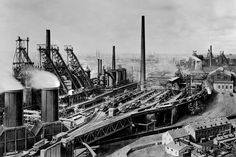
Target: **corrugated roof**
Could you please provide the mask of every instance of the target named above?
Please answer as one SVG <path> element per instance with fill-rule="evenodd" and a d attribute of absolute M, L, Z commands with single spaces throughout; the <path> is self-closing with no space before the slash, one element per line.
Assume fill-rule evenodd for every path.
<path fill-rule="evenodd" d="M 183 128 L 179 128 L 181 129 L 177 129 L 168 131 L 168 132 L 172 137 L 174 139 L 184 137 L 189 135 L 185 129 Z"/>

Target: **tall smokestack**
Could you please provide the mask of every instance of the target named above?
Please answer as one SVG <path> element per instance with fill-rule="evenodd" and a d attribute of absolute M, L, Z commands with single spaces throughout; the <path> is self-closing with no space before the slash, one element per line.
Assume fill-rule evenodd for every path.
<path fill-rule="evenodd" d="M 112 60 L 112 69 L 115 70 L 116 68 L 116 61 L 115 50 L 115 46 L 113 46 Z"/>
<path fill-rule="evenodd" d="M 29 42 L 29 38 L 28 36 L 26 40 L 27 44 L 26 51 L 28 55 L 28 48 L 29 44 L 28 46 Z"/>
<path fill-rule="evenodd" d="M 12 127 L 21 126 L 23 125 L 23 90 L 12 90 L 10 91 L 6 91 L 4 94 L 4 106 L 5 104 L 4 113 L 4 123 L 3 121 L 4 126 L 8 127 Z"/>
<path fill-rule="evenodd" d="M 212 45 L 210 45 L 210 54 L 209 61 L 210 61 L 209 65 L 212 66 L 212 54 L 213 56 L 212 51 Z"/>
<path fill-rule="evenodd" d="M 42 89 L 41 94 L 41 98 L 42 106 L 41 108 L 42 116 L 41 118 L 43 122 L 51 122 L 58 121 L 59 117 L 58 116 L 58 88 L 44 88 L 46 89 Z"/>
<path fill-rule="evenodd" d="M 103 70 L 102 65 L 102 59 L 98 59 L 98 76 L 100 76 L 101 75 Z"/>
<path fill-rule="evenodd" d="M 50 57 L 50 50 L 51 42 L 50 35 L 50 31 L 48 28 L 46 31 L 46 52 Z"/>
<path fill-rule="evenodd" d="M 146 77 L 144 76 L 146 76 L 145 61 L 145 16 L 142 16 L 141 23 L 141 57 L 140 72 L 140 76 L 141 90 L 145 89 L 144 88 L 144 82 L 146 81 Z"/>

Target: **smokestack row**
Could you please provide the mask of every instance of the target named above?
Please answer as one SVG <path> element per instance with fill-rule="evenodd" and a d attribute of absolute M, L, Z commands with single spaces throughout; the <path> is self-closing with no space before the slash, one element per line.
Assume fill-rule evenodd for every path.
<path fill-rule="evenodd" d="M 144 88 L 144 84 L 146 80 L 146 70 L 145 66 L 146 68 L 145 61 L 145 16 L 142 16 L 141 21 L 141 55 L 140 70 L 140 83 L 141 85 L 140 86 L 142 91 Z"/>

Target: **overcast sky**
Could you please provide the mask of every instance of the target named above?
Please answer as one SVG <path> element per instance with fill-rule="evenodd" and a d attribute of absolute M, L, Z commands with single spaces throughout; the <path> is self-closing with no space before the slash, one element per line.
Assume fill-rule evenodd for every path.
<path fill-rule="evenodd" d="M 73 45 L 75 50 L 81 54 L 95 54 L 97 49 L 102 53 L 111 53 L 112 49 L 112 45 L 116 45 L 117 53 L 122 54 L 131 53 L 139 55 L 140 51 L 140 29 L 141 15 L 146 15 L 146 46 L 147 54 L 158 53 L 167 53 L 172 54 L 187 53 L 191 54 L 192 50 L 196 50 L 200 53 L 206 52 L 211 43 L 217 54 L 221 49 L 228 53 L 236 53 L 236 1 L 232 0 L 222 1 L 224 0 L 82 0 L 1 0 L 0 9 L 0 40 L 1 50 L 0 48 L 1 57 L 8 54 L 13 55 L 15 50 L 15 41 L 18 36 L 30 38 L 30 54 L 34 53 L 38 54 L 36 44 L 41 43 L 45 43 L 45 31 L 47 28 L 51 29 L 52 42 L 59 45 L 62 52 L 64 45 L 69 44 Z"/>

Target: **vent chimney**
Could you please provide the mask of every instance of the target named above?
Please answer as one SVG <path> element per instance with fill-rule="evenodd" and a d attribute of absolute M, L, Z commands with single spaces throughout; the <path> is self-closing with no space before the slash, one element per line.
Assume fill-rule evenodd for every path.
<path fill-rule="evenodd" d="M 98 76 L 102 75 L 103 68 L 102 67 L 102 59 L 98 59 Z"/>
<path fill-rule="evenodd" d="M 8 127 L 12 127 L 21 126 L 23 125 L 23 90 L 9 90 L 11 91 L 6 91 L 4 94 L 4 106 L 5 104 L 4 113 L 4 123 L 3 121 L 4 126 Z"/>
<path fill-rule="evenodd" d="M 51 122 L 58 121 L 59 117 L 58 119 L 58 88 L 45 88 L 41 90 L 41 98 L 42 106 L 41 108 L 42 116 L 41 118 L 43 122 Z"/>
<path fill-rule="evenodd" d="M 145 89 L 144 88 L 144 84 L 146 80 L 146 76 L 144 75 L 146 75 L 145 62 L 145 16 L 142 16 L 141 21 L 141 55 L 140 70 L 140 76 L 141 90 Z"/>
<path fill-rule="evenodd" d="M 51 40 L 50 35 L 50 31 L 48 28 L 46 31 L 46 55 L 47 53 L 49 57 L 50 55 L 51 57 L 50 52 Z"/>
<path fill-rule="evenodd" d="M 212 45 L 210 45 L 210 52 L 209 61 L 210 61 L 209 65 L 212 66 L 212 55 L 213 57 L 212 50 Z"/>
<path fill-rule="evenodd" d="M 115 46 L 113 46 L 112 60 L 112 69 L 115 70 L 116 68 L 116 57 L 115 54 L 116 56 L 115 51 Z"/>

